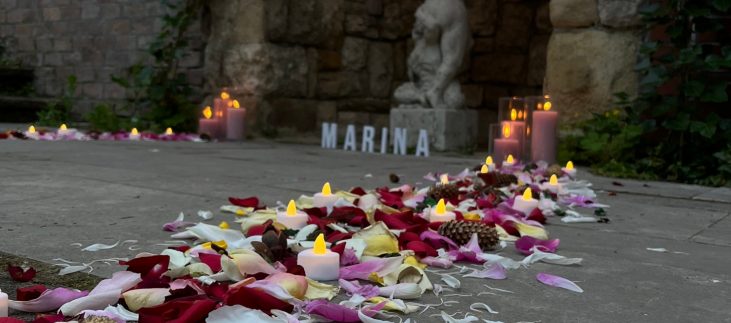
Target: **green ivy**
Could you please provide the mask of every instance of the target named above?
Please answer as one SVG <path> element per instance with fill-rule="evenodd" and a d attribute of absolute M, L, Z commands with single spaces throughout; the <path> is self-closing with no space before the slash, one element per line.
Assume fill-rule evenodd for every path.
<path fill-rule="evenodd" d="M 731 181 L 731 113 L 727 108 L 729 80 L 722 75 L 731 71 L 731 48 L 728 44 L 700 43 L 695 40 L 709 33 L 726 34 L 720 17 L 728 16 L 731 8 L 731 0 L 686 1 L 680 0 L 646 4 L 642 11 L 648 35 L 663 28 L 668 39 L 647 41 L 641 47 L 637 70 L 640 74 L 640 90 L 637 98 L 631 99 L 623 94 L 618 95 L 616 108 L 580 124 L 562 144 L 560 155 L 563 159 L 573 158 L 592 167 L 601 174 L 649 179 L 660 179 L 706 185 L 724 185 Z"/>
<path fill-rule="evenodd" d="M 196 126 L 196 117 L 195 106 L 191 100 L 193 90 L 189 83 L 185 74 L 180 71 L 179 62 L 187 52 L 188 44 L 185 33 L 196 19 L 203 3 L 203 0 L 161 0 L 168 13 L 163 18 L 163 28 L 146 51 L 154 58 L 151 64 L 140 63 L 130 66 L 122 76 L 112 76 L 112 81 L 126 89 L 129 96 L 124 108 L 131 117 L 127 118 L 128 123 L 158 132 L 170 126 L 177 131 L 194 131 Z M 102 110 L 98 110 L 95 117 L 103 116 Z"/>
<path fill-rule="evenodd" d="M 60 124 L 67 123 L 71 120 L 71 111 L 75 103 L 75 99 L 74 98 L 77 86 L 77 79 L 75 75 L 72 75 L 67 78 L 67 83 L 63 93 L 57 100 L 47 106 L 37 114 L 38 118 L 37 124 L 41 126 L 58 127 Z"/>

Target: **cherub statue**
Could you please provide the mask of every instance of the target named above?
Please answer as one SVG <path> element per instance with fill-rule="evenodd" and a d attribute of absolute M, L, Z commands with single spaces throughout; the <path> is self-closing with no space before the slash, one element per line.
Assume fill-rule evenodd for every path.
<path fill-rule="evenodd" d="M 408 70 L 410 82 L 401 85 L 395 92 L 394 97 L 403 107 L 416 107 L 440 109 L 457 109 L 464 108 L 464 97 L 459 83 L 456 78 L 466 52 L 471 45 L 471 39 L 468 24 L 466 8 L 462 0 L 427 0 L 418 9 L 415 15 L 416 20 L 412 35 L 415 45 L 408 59 Z"/>

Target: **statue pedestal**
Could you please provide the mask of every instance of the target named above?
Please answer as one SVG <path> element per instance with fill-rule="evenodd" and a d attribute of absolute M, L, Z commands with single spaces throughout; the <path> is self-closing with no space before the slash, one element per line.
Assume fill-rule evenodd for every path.
<path fill-rule="evenodd" d="M 419 130 L 424 128 L 428 133 L 431 147 L 438 151 L 454 151 L 473 148 L 477 141 L 478 129 L 478 114 L 476 110 L 456 109 L 432 109 L 399 107 L 390 110 L 390 128 L 406 128 L 408 133 L 407 138 L 409 147 L 416 146 Z"/>

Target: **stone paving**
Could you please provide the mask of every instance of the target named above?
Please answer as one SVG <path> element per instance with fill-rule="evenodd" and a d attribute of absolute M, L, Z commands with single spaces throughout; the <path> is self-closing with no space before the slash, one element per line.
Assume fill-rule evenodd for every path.
<path fill-rule="evenodd" d="M 158 244 L 172 239 L 160 227 L 183 211 L 192 222 L 200 219 L 194 214 L 199 210 L 217 210 L 229 196 L 258 196 L 268 205 L 318 191 L 325 180 L 337 188 L 360 186 L 370 188 L 389 184 L 389 173 L 398 174 L 405 183 L 421 182 L 423 175 L 430 171 L 458 172 L 479 162 L 483 156 L 434 156 L 428 159 L 363 154 L 319 149 L 313 146 L 291 145 L 260 141 L 241 143 L 66 142 L 4 141 L 0 141 L 0 251 L 52 263 L 55 258 L 83 261 L 113 257 L 130 257 L 141 251 L 159 252 L 163 247 Z M 607 211 L 612 222 L 605 224 L 563 224 L 556 218 L 549 219 L 549 235 L 561 239 L 560 255 L 585 258 L 582 266 L 565 267 L 539 263 L 525 269 L 510 271 L 507 280 L 493 281 L 462 278 L 462 288 L 454 293 L 473 296 L 446 296 L 460 303 L 440 308 L 451 314 L 459 311 L 462 318 L 473 302 L 485 302 L 500 314 L 477 314 L 479 318 L 497 321 L 588 322 L 731 322 L 731 216 L 731 189 L 604 178 L 591 175 L 581 169 L 580 177 L 594 183 L 600 202 L 612 205 Z M 537 272 L 553 273 L 576 281 L 585 291 L 583 295 L 545 286 L 534 279 Z M 111 243 L 130 239 L 139 240 L 140 251 L 127 251 L 127 246 L 96 252 L 83 252 L 73 244 Z M 438 310 L 429 310 L 414 318 L 419 322 L 439 322 Z M 106 276 L 122 267 L 98 265 L 92 274 Z M 474 296 L 486 290 L 483 284 L 513 292 Z M 501 253 L 516 260 L 523 258 L 511 247 Z M 430 294 L 423 297 L 419 302 L 434 303 L 439 299 Z M 0 275 L 0 288 L 7 284 L 5 272 Z M 219 214 L 210 222 L 231 219 Z M 646 248 L 666 248 L 668 252 L 653 252 Z"/>

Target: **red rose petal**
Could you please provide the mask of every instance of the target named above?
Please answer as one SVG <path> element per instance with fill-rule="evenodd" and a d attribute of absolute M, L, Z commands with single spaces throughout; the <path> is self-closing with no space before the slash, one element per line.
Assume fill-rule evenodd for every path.
<path fill-rule="evenodd" d="M 198 255 L 201 262 L 204 263 L 209 266 L 209 268 L 214 272 L 212 273 L 217 273 L 221 271 L 221 255 L 217 254 L 213 254 L 201 252 Z"/>
<path fill-rule="evenodd" d="M 539 208 L 535 208 L 528 216 L 527 219 L 536 221 L 542 224 L 546 224 L 546 219 L 542 212 Z"/>
<path fill-rule="evenodd" d="M 418 256 L 423 257 L 427 256 L 434 257 L 438 257 L 438 252 L 428 244 L 422 241 L 412 241 L 406 244 L 406 249 L 413 250 Z"/>
<path fill-rule="evenodd" d="M 33 286 L 22 287 L 16 289 L 16 297 L 17 301 L 29 301 L 38 298 L 43 292 L 48 289 L 43 285 L 31 285 Z"/>
<path fill-rule="evenodd" d="M 235 206 L 244 207 L 256 208 L 259 207 L 259 199 L 256 197 L 241 198 L 229 197 L 229 202 Z"/>
<path fill-rule="evenodd" d="M 139 322 L 152 323 L 178 323 L 203 322 L 210 312 L 216 308 L 217 302 L 201 295 L 183 299 L 179 299 L 169 302 L 164 303 L 155 307 L 143 308 L 138 311 L 139 315 Z"/>
<path fill-rule="evenodd" d="M 16 266 L 8 264 L 7 271 L 12 279 L 19 282 L 26 282 L 30 281 L 34 278 L 36 274 L 36 270 L 31 267 L 24 271 L 20 266 Z"/>
<path fill-rule="evenodd" d="M 242 286 L 229 291 L 224 300 L 225 305 L 242 305 L 248 308 L 261 310 L 267 314 L 271 315 L 271 310 L 276 309 L 291 313 L 294 307 L 290 304 L 279 299 L 261 290 L 255 288 L 251 288 L 244 286 Z"/>

